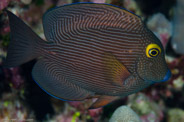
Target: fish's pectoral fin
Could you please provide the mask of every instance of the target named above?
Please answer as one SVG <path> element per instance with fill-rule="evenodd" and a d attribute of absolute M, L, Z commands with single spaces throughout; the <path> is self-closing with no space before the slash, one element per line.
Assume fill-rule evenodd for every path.
<path fill-rule="evenodd" d="M 96 100 L 98 101 L 94 101 L 96 102 L 92 104 L 89 108 L 90 109 L 94 109 L 105 106 L 106 105 L 119 98 L 118 96 L 104 96 L 106 95 L 100 97 Z"/>
<path fill-rule="evenodd" d="M 114 84 L 122 86 L 123 82 L 124 81 L 131 75 L 127 68 L 117 59 L 116 58 L 115 56 L 110 53 L 105 53 L 104 57 L 105 71 L 106 76 L 108 79 L 106 80 L 114 82 L 112 83 Z"/>
<path fill-rule="evenodd" d="M 64 76 L 63 75 L 63 71 L 60 69 L 63 67 L 59 67 L 55 61 L 54 63 L 54 61 L 42 58 L 36 63 L 33 69 L 32 74 L 33 78 L 38 85 L 47 93 L 52 96 L 58 99 L 64 100 L 77 101 L 82 100 L 92 95 L 93 95 L 93 93 L 78 86 L 74 84 L 69 82 L 67 78 Z"/>

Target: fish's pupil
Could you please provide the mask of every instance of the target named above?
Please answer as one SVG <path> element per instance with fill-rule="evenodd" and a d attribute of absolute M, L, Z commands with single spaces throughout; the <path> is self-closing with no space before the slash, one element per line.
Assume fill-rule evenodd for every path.
<path fill-rule="evenodd" d="M 154 57 L 158 55 L 159 54 L 159 50 L 155 48 L 153 48 L 149 50 L 149 55 L 152 57 Z"/>
<path fill-rule="evenodd" d="M 156 55 L 157 53 L 157 51 L 152 51 L 151 53 L 152 55 Z"/>

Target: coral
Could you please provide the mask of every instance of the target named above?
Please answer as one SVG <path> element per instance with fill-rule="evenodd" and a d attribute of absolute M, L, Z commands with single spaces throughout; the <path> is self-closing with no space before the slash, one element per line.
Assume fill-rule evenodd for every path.
<path fill-rule="evenodd" d="M 96 99 L 88 99 L 88 100 L 77 102 L 78 101 L 74 102 L 68 102 L 73 108 L 74 106 L 75 111 L 79 111 L 81 114 L 82 121 L 83 120 L 88 121 L 86 120 L 91 118 L 94 122 L 97 122 L 100 118 L 101 113 L 102 115 L 102 109 L 104 108 L 101 108 L 89 110 L 88 109 L 90 106 L 95 100 Z"/>
<path fill-rule="evenodd" d="M 171 59 L 167 56 L 166 59 L 167 60 L 169 64 L 168 65 L 171 70 L 172 74 L 172 76 L 170 80 L 170 85 L 174 86 L 173 87 L 173 88 L 178 89 L 180 89 L 181 90 L 184 84 L 184 76 L 183 78 L 184 74 L 184 56 L 181 56 L 177 58 Z"/>
<path fill-rule="evenodd" d="M 19 72 L 19 67 L 15 67 L 17 68 L 4 69 L 5 74 L 5 78 L 10 82 L 10 86 L 12 86 L 12 87 L 17 89 L 21 87 L 23 85 L 24 81 L 20 75 Z"/>
<path fill-rule="evenodd" d="M 172 42 L 172 46 L 176 53 L 183 54 L 184 54 L 184 50 L 183 49 L 184 45 L 184 41 L 183 40 L 184 36 L 183 31 L 184 25 L 183 20 L 184 22 L 184 11 L 183 13 L 184 9 L 184 1 L 182 0 L 177 0 L 177 4 L 174 11 L 174 15 L 173 20 L 174 18 L 173 22 L 174 20 L 173 25 L 173 35 Z"/>
<path fill-rule="evenodd" d="M 172 25 L 170 21 L 166 19 L 166 17 L 162 14 L 160 13 L 156 13 L 158 14 L 155 14 L 148 19 L 147 24 L 148 28 L 153 31 L 155 35 L 159 38 L 162 43 L 164 47 L 165 48 L 168 42 L 170 37 L 171 37 L 172 33 Z"/>
<path fill-rule="evenodd" d="M 58 0 L 57 4 L 55 5 L 57 6 L 61 6 L 67 4 L 71 4 L 72 2 L 72 0 Z"/>
<path fill-rule="evenodd" d="M 10 1 L 11 0 L 1 0 L 0 3 L 0 10 L 2 10 L 6 7 L 7 7 Z"/>
<path fill-rule="evenodd" d="M 31 0 L 21 0 L 21 2 L 27 5 L 31 3 L 33 1 Z"/>
<path fill-rule="evenodd" d="M 77 120 L 82 121 L 86 121 L 90 120 L 96 122 L 98 122 L 100 119 L 101 113 L 102 115 L 103 108 L 94 109 L 90 110 L 88 110 L 89 106 L 94 102 L 94 99 L 89 99 L 82 101 L 73 101 L 65 102 L 64 107 L 63 106 L 61 103 L 63 102 L 59 100 L 57 100 L 53 98 L 52 101 L 52 103 L 54 107 L 56 114 L 53 118 L 50 119 L 50 121 L 65 122 L 76 122 Z M 61 107 L 62 105 L 62 109 Z"/>
<path fill-rule="evenodd" d="M 22 103 L 14 93 L 4 93 L 2 99 L 0 99 L 0 121 L 2 122 L 17 121 L 21 122 L 26 121 L 33 121 L 34 119 L 33 113 L 29 111 L 27 107 Z"/>
<path fill-rule="evenodd" d="M 42 22 L 42 15 L 50 8 L 74 2 L 87 2 L 110 3 L 130 10 L 144 18 L 147 25 L 156 35 L 162 42 L 164 48 L 170 49 L 167 44 L 170 37 L 172 41 L 171 45 L 177 53 L 183 54 L 182 50 L 184 46 L 182 41 L 183 37 L 182 31 L 183 27 L 183 13 L 179 11 L 183 9 L 183 0 L 178 0 L 174 13 L 174 22 L 173 26 L 168 18 L 172 18 L 168 11 L 171 7 L 171 2 L 160 0 L 162 1 L 125 0 L 44 0 L 0 0 L 0 74 L 0 121 L 25 121 L 29 122 L 36 121 L 43 121 L 60 122 L 95 121 L 93 122 L 102 121 L 108 121 L 115 109 L 118 108 L 114 113 L 110 121 L 112 121 L 113 116 L 118 116 L 121 118 L 126 119 L 120 112 L 124 112 L 125 116 L 136 115 L 137 119 L 144 122 L 153 121 L 159 122 L 160 121 L 177 122 L 184 121 L 184 105 L 183 107 L 184 99 L 184 56 L 182 56 L 174 54 L 173 57 L 166 55 L 166 60 L 172 73 L 172 77 L 168 82 L 155 84 L 140 93 L 129 96 L 125 98 L 127 100 L 119 100 L 107 106 L 98 109 L 88 110 L 88 108 L 95 100 L 88 100 L 77 102 L 65 102 L 52 98 L 42 91 L 31 79 L 31 71 L 34 61 L 16 68 L 6 69 L 3 68 L 2 64 L 5 59 L 6 53 L 10 38 L 10 30 L 6 13 L 2 11 L 5 8 L 11 11 L 26 22 L 37 34 L 43 38 L 45 38 L 43 33 Z M 172 25 L 174 28 L 174 33 L 172 31 Z M 122 105 L 126 104 L 132 108 Z M 167 2 L 167 5 L 163 4 Z M 139 114 L 139 117 L 135 114 Z M 131 109 L 135 111 L 134 113 Z M 117 117 L 113 119 L 118 119 Z M 174 34 L 172 38 L 172 34 Z"/>
<path fill-rule="evenodd" d="M 91 0 L 91 2 L 98 3 L 105 3 L 107 1 L 105 0 Z"/>
<path fill-rule="evenodd" d="M 138 116 L 130 107 L 126 106 L 120 106 L 120 107 L 116 109 L 109 121 L 110 122 L 141 122 L 140 118 Z"/>
<path fill-rule="evenodd" d="M 94 121 L 94 122 L 98 122 L 99 118 L 100 120 L 100 115 L 102 114 L 103 108 L 98 108 L 96 109 L 88 110 L 88 112 L 91 118 L 92 117 Z"/>
<path fill-rule="evenodd" d="M 160 107 L 163 105 L 160 105 L 160 106 L 153 101 L 148 97 L 145 95 L 141 93 L 140 93 L 136 95 L 130 95 L 129 97 L 128 104 L 140 117 L 142 121 L 142 122 L 155 121 L 161 121 L 163 118 L 163 107 Z"/>
<path fill-rule="evenodd" d="M 168 116 L 167 120 L 168 118 L 168 122 L 183 122 L 184 120 L 184 110 L 177 108 L 172 108 L 174 109 L 169 109 L 167 117 Z"/>
<path fill-rule="evenodd" d="M 184 85 L 184 79 L 183 81 L 184 77 L 183 76 L 179 76 L 177 79 L 173 80 L 173 85 L 175 89 L 177 89 L 182 90 L 182 89 Z"/>
<path fill-rule="evenodd" d="M 74 122 L 78 121 L 78 118 L 73 118 L 72 116 L 68 116 L 63 114 L 58 114 L 60 115 L 54 116 L 56 117 L 48 121 L 53 122 Z"/>
<path fill-rule="evenodd" d="M 123 4 L 126 9 L 131 11 L 138 15 L 142 15 L 142 11 L 141 13 L 140 9 L 135 0 L 124 0 L 123 3 Z"/>

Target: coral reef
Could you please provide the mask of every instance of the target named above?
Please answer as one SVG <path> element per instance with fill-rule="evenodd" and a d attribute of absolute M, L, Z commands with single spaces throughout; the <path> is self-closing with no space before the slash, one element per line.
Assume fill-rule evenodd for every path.
<path fill-rule="evenodd" d="M 180 109 L 176 108 L 172 108 L 174 109 L 170 109 L 168 112 L 168 122 L 183 122 L 184 120 L 184 111 Z"/>
<path fill-rule="evenodd" d="M 160 104 L 160 106 L 153 101 L 148 97 L 143 94 L 139 93 L 141 94 L 135 95 L 131 95 L 129 96 L 128 105 L 139 115 L 141 120 L 143 121 L 141 122 L 155 121 L 153 122 L 161 121 L 163 118 L 163 106 L 162 108 Z"/>
<path fill-rule="evenodd" d="M 33 0 L 22 0 L 20 1 L 26 5 L 30 4 L 32 1 Z"/>
<path fill-rule="evenodd" d="M 173 24 L 173 33 L 172 42 L 172 46 L 175 51 L 180 54 L 184 54 L 184 49 L 183 51 L 184 43 L 183 39 L 184 37 L 183 30 L 184 26 L 183 22 L 184 20 L 183 15 L 184 17 L 183 9 L 184 11 L 184 1 L 182 0 L 177 0 L 177 4 L 174 11 Z"/>
<path fill-rule="evenodd" d="M 169 60 L 169 57 L 167 57 L 167 61 L 169 62 L 169 68 L 171 69 L 173 77 L 172 75 L 172 77 L 170 81 L 171 81 L 169 85 L 170 85 L 170 88 L 172 84 L 172 86 L 176 91 L 176 89 L 182 91 L 184 80 L 184 76 L 183 78 L 184 74 L 184 56 L 180 56 L 180 57 L 172 59 Z"/>
<path fill-rule="evenodd" d="M 0 3 L 0 10 L 2 10 L 6 7 L 7 7 L 10 1 L 11 0 L 1 0 Z"/>
<path fill-rule="evenodd" d="M 163 0 L 157 1 L 152 0 L 148 1 L 138 0 L 44 0 L 0 0 L 0 121 L 18 121 L 22 122 L 27 121 L 40 121 L 63 122 L 77 122 L 84 121 L 88 122 L 109 121 L 123 120 L 127 118 L 124 116 L 131 117 L 131 119 L 136 119 L 145 122 L 151 121 L 158 122 L 166 121 L 171 122 L 180 122 L 184 121 L 183 115 L 184 115 L 184 56 L 179 54 L 184 54 L 183 50 L 184 44 L 182 32 L 183 26 L 183 9 L 184 3 L 182 0 L 178 0 L 174 12 L 174 17 L 171 13 L 174 5 L 174 0 L 167 1 Z M 102 108 L 91 110 L 86 109 L 95 101 L 93 100 L 87 100 L 79 102 L 66 102 L 58 100 L 49 96 L 39 88 L 31 78 L 31 70 L 35 61 L 30 62 L 19 67 L 7 69 L 3 68 L 2 64 L 5 59 L 10 37 L 10 30 L 6 14 L 2 10 L 6 8 L 14 13 L 28 24 L 38 35 L 44 39 L 42 24 L 42 16 L 48 9 L 66 4 L 72 3 L 73 2 L 86 2 L 109 3 L 123 7 L 134 12 L 142 17 L 142 19 L 161 41 L 165 49 L 169 50 L 166 56 L 166 60 L 172 73 L 172 77 L 168 82 L 164 83 L 155 84 L 139 93 L 127 97 L 114 102 Z M 175 20 L 173 25 L 171 20 Z M 126 114 L 123 116 L 119 114 Z M 170 44 L 170 39 L 172 40 Z M 174 50 L 171 49 L 172 46 Z M 121 106 L 126 105 L 128 106 Z"/>
<path fill-rule="evenodd" d="M 19 69 L 17 66 L 16 68 L 6 69 L 4 69 L 5 74 L 5 78 L 9 81 L 11 86 L 14 88 L 18 89 L 19 88 L 23 85 L 24 81 L 20 75 L 19 70 Z"/>
<path fill-rule="evenodd" d="M 123 4 L 126 9 L 131 11 L 140 16 L 142 15 L 142 13 L 138 5 L 137 4 L 136 0 L 123 0 Z"/>
<path fill-rule="evenodd" d="M 4 93 L 1 99 L 0 100 L 0 120 L 1 122 L 18 121 L 22 122 L 25 121 L 29 121 L 31 122 L 35 120 L 33 112 L 29 111 L 29 110 L 19 98 L 17 98 L 17 95 L 13 93 Z"/>
<path fill-rule="evenodd" d="M 155 14 L 148 19 L 147 24 L 148 28 L 153 31 L 155 35 L 159 38 L 162 43 L 164 47 L 165 48 L 166 48 L 166 44 L 168 43 L 170 36 L 171 38 L 172 32 L 172 26 L 171 21 L 170 23 L 163 14 L 159 13 Z"/>
<path fill-rule="evenodd" d="M 107 1 L 105 0 L 93 0 L 90 2 L 99 3 L 105 3 Z"/>
<path fill-rule="evenodd" d="M 52 102 L 55 109 L 56 115 L 48 121 L 66 122 L 75 122 L 79 120 L 86 122 L 87 121 L 91 121 L 98 122 L 99 119 L 103 109 L 101 108 L 96 109 L 88 110 L 89 106 L 95 101 L 88 99 L 90 100 L 80 101 L 75 101 L 69 102 L 65 102 L 64 107 L 63 106 L 64 105 L 61 105 L 61 101 L 60 100 L 52 99 L 54 101 Z M 60 107 L 59 108 L 58 110 L 58 106 L 59 106 L 62 106 L 62 108 Z M 62 114 L 61 112 L 62 110 Z"/>

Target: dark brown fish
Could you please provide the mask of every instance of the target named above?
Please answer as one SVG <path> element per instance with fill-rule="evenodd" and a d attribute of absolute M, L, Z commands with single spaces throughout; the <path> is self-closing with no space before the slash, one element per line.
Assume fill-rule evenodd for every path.
<path fill-rule="evenodd" d="M 6 59 L 5 66 L 10 67 L 18 66 L 35 58 L 39 58 L 33 69 L 32 74 L 33 78 L 41 88 L 49 94 L 59 99 L 70 100 L 72 101 L 83 100 L 87 98 L 98 97 L 99 99 L 93 104 L 91 108 L 95 108 L 103 106 L 118 98 L 119 96 L 123 97 L 136 92 L 154 83 L 166 81 L 169 79 L 171 74 L 164 59 L 164 50 L 158 38 L 149 30 L 146 27 L 141 20 L 141 18 L 126 10 L 113 6 L 105 4 L 80 3 L 78 4 L 66 5 L 50 10 L 44 15 L 43 20 L 44 33 L 46 37 L 47 41 L 43 40 L 39 37 L 21 20 L 9 11 L 7 11 L 10 20 L 11 36 L 11 41 Z"/>

